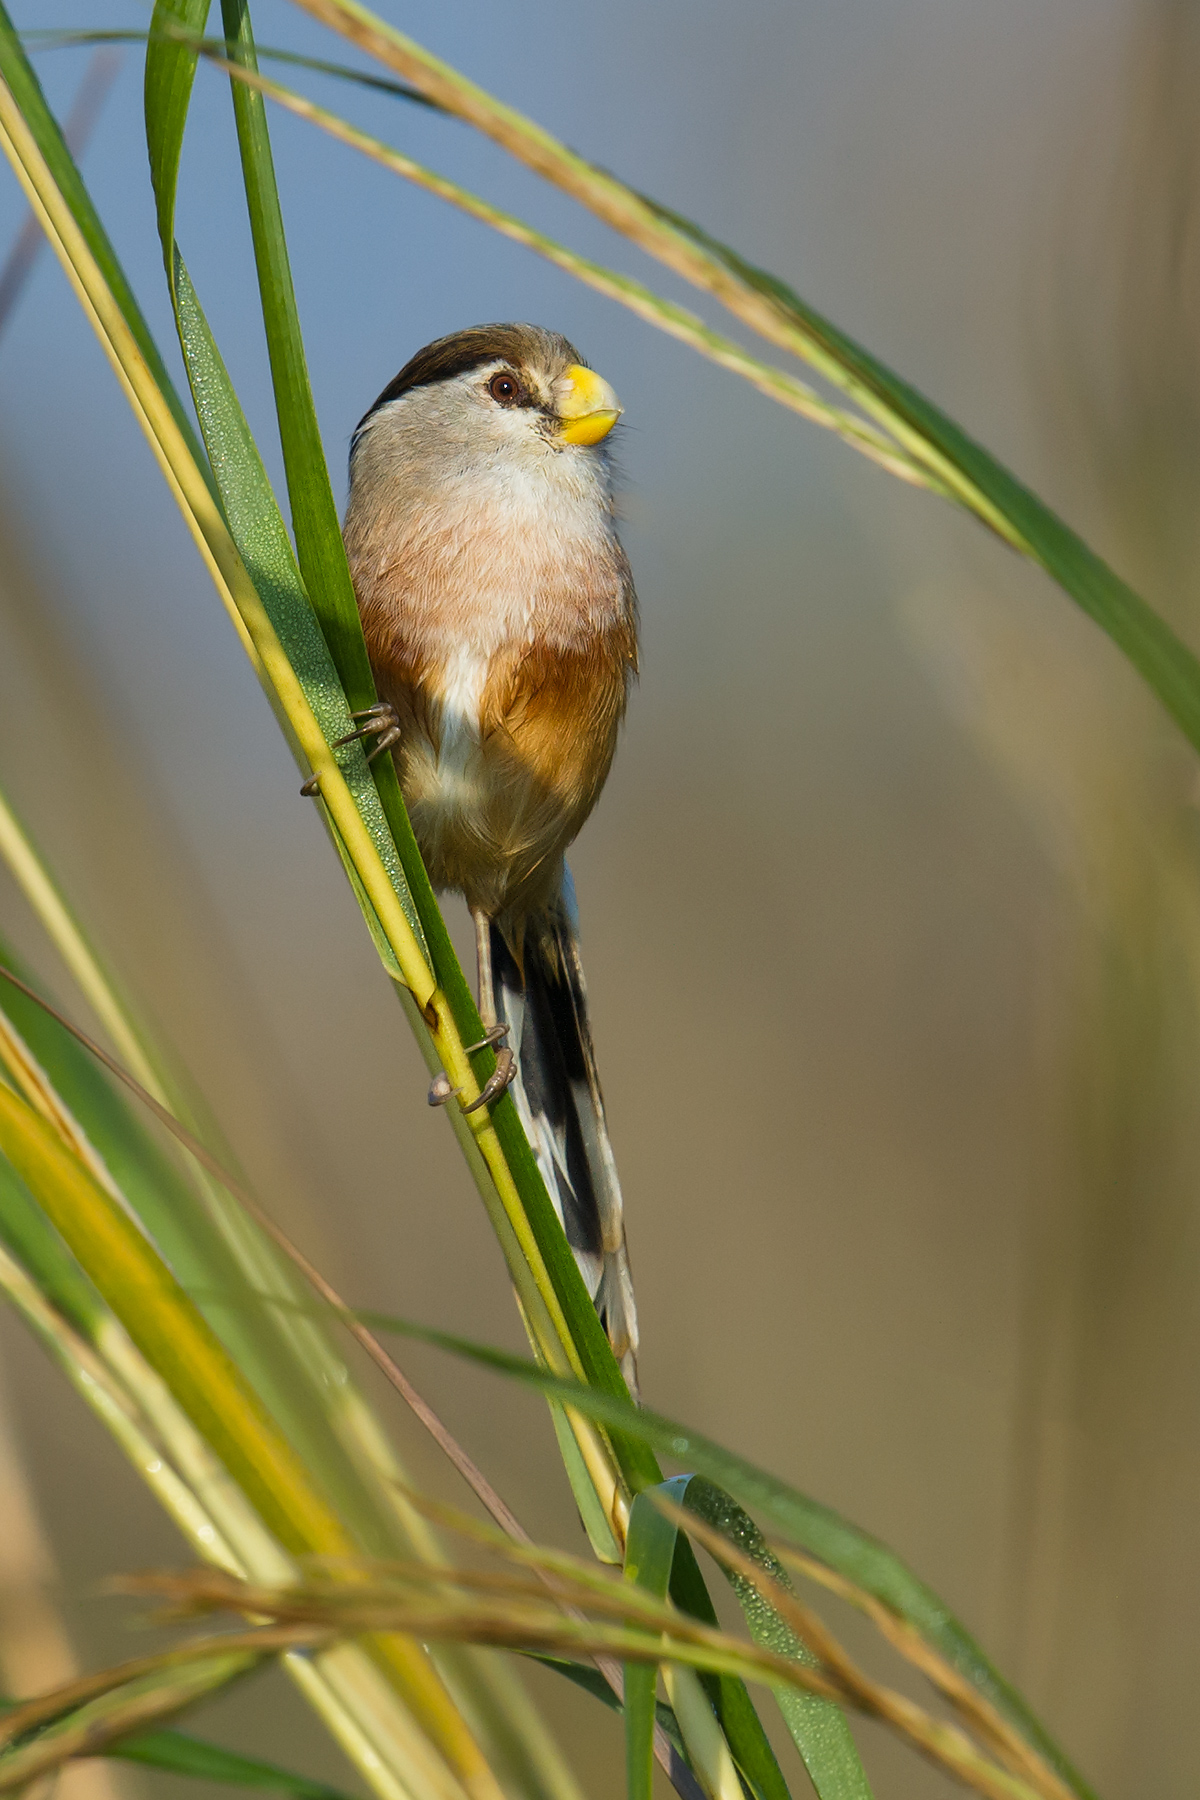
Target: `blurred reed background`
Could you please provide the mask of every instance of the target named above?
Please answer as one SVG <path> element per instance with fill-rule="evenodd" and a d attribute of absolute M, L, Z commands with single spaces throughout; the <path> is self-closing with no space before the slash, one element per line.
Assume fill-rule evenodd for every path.
<path fill-rule="evenodd" d="M 644 675 L 608 792 L 573 855 L 608 1104 L 626 1192 L 650 1402 L 711 1432 L 877 1531 L 950 1600 L 1107 1796 L 1192 1794 L 1197 1780 L 1200 1235 L 1200 904 L 1194 760 L 1114 651 L 1048 582 L 979 532 L 600 299 L 283 116 L 271 121 L 317 400 L 335 467 L 358 415 L 417 345 L 475 320 L 528 317 L 566 331 L 624 400 L 625 533 L 645 613 Z M 542 0 L 461 0 L 430 18 L 394 0 L 386 14 L 589 154 L 766 263 L 935 398 L 1061 509 L 1194 643 L 1200 602 L 1199 7 L 1194 0 L 842 0 L 841 5 L 613 0 L 568 14 Z M 522 1347 L 502 1264 L 349 898 L 267 709 L 76 303 L 46 257 L 0 345 L 0 770 L 83 912 L 187 1061 L 265 1199 L 353 1299 Z M 179 1558 L 170 1528 L 19 1325 L 0 1319 L 15 1476 L 30 1480 L 59 1569 L 0 1570 L 6 1583 L 54 1589 L 85 1661 L 133 1651 L 119 1611 L 90 1590 L 109 1571 Z M 224 81 L 201 68 L 186 151 L 179 234 L 261 443 L 270 444 L 270 397 Z M 412 1368 L 533 1531 L 577 1542 L 571 1498 L 533 1402 L 412 1351 Z M 172 342 L 145 169 L 136 55 L 129 55 L 85 161 L 93 191 L 164 347 Z M 375 100 L 369 126 L 620 267 L 635 255 L 456 125 Z M 345 1779 L 316 1726 L 275 1678 L 221 1702 L 224 1739 Z M 621 1731 L 554 1687 L 551 1699 L 597 1795 L 619 1782 Z M 19 25 L 146 25 L 133 0 L 25 2 Z M 889 1798 L 943 1792 L 943 1782 L 863 1728 L 868 1765 Z M 662 1008 L 692 1053 L 666 1068 L 640 1052 L 638 1015 Z M 12 890 L 0 884 L 0 923 L 53 983 L 57 975 Z M 87 51 L 39 59 L 60 112 L 78 86 Z M 260 6 L 259 39 L 296 41 L 290 9 Z M 16 235 L 23 210 L 11 180 L 0 185 L 0 242 Z M 124 1791 L 165 1792 L 172 1778 L 120 1772 Z M 418 1474 L 437 1479 L 419 1439 L 407 1452 Z"/>

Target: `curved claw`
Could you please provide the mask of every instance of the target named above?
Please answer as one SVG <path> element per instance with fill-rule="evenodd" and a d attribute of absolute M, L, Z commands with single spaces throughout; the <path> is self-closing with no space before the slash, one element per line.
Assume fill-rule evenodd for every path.
<path fill-rule="evenodd" d="M 492 1103 L 506 1091 L 517 1073 L 514 1053 L 506 1047 L 497 1051 L 496 1068 L 476 1100 L 463 1107 L 464 1112 L 471 1112 Z M 449 1076 L 443 1070 L 433 1080 L 426 1099 L 431 1107 L 444 1106 L 458 1090 L 452 1086 Z M 465 1047 L 468 1054 L 499 1045 L 508 1032 L 508 1026 L 502 1023 L 490 1027 L 480 1041 Z"/>
<path fill-rule="evenodd" d="M 516 1059 L 511 1049 L 504 1047 L 497 1052 L 496 1067 L 476 1100 L 463 1106 L 463 1113 L 470 1113 L 493 1103 L 505 1093 L 516 1075 Z"/>
<path fill-rule="evenodd" d="M 368 755 L 368 761 L 399 740 L 401 734 L 399 716 L 390 702 L 381 702 L 373 706 L 350 713 L 352 719 L 366 722 L 336 740 L 334 748 L 379 734 L 379 741 Z"/>
<path fill-rule="evenodd" d="M 374 747 L 367 755 L 366 759 L 369 764 L 399 741 L 401 737 L 401 732 L 398 725 L 386 730 Z"/>
<path fill-rule="evenodd" d="M 374 720 L 393 725 L 398 724 L 398 716 L 395 708 L 389 701 L 378 701 L 369 707 L 352 711 L 349 716 L 355 720 Z M 370 730 L 369 725 L 363 729 Z"/>
<path fill-rule="evenodd" d="M 378 734 L 378 740 L 365 759 L 369 763 L 399 741 L 402 735 L 398 714 L 390 702 L 380 702 L 371 707 L 352 712 L 350 718 L 366 722 L 335 740 L 332 747 L 336 749 L 357 740 L 364 740 Z M 301 787 L 301 796 L 316 797 L 320 792 L 320 777 L 314 773 Z"/>

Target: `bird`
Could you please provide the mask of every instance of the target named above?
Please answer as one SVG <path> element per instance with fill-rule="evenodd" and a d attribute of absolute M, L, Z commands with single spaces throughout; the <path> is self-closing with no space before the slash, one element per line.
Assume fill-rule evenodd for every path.
<path fill-rule="evenodd" d="M 565 854 L 594 807 L 608 774 L 638 667 L 638 607 L 630 566 L 617 531 L 610 433 L 623 412 L 613 391 L 563 335 L 528 323 L 474 325 L 419 349 L 382 391 L 352 434 L 344 541 L 379 700 L 356 733 L 392 755 L 422 857 L 435 888 L 464 896 L 475 926 L 480 1015 L 498 1066 L 474 1106 L 490 1104 L 509 1086 L 556 1210 L 629 1389 L 637 1396 L 638 1329 L 621 1194 L 597 1070 L 580 950 L 577 906 Z M 431 1104 L 452 1099 L 447 1076 L 431 1088 Z"/>

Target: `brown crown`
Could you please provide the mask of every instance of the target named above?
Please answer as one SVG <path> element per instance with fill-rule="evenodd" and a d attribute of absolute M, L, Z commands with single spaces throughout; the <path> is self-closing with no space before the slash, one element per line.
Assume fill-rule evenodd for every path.
<path fill-rule="evenodd" d="M 501 360 L 519 371 L 522 367 L 536 365 L 543 368 L 582 362 L 578 353 L 564 336 L 527 323 L 490 323 L 468 328 L 433 341 L 415 354 L 376 399 L 354 431 L 355 440 L 368 420 L 382 407 L 414 389 L 451 379 L 482 364 Z"/>

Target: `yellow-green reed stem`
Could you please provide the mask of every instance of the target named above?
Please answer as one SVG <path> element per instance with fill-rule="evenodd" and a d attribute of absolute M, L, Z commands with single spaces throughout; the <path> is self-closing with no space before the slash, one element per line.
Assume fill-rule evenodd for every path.
<path fill-rule="evenodd" d="M 99 1306 L 86 1341 L 49 1303 L 24 1269 L 0 1246 L 0 1288 L 23 1317 L 198 1554 L 216 1566 L 266 1582 L 286 1582 L 296 1574 L 296 1565 L 287 1557 L 112 1314 Z M 463 1790 L 432 1751 L 364 1651 L 356 1645 L 343 1644 L 311 1653 L 288 1651 L 282 1666 L 381 1800 L 463 1800 Z"/>
<path fill-rule="evenodd" d="M 160 1374 L 195 1427 L 210 1444 L 279 1542 L 293 1554 L 349 1558 L 357 1548 L 341 1523 L 312 1488 L 302 1464 L 275 1427 L 211 1329 L 131 1218 L 80 1162 L 65 1149 L 52 1126 L 12 1090 L 0 1084 L 0 1147 L 153 1369 Z M 498 1791 L 491 1773 L 424 1652 L 411 1640 L 391 1636 L 377 1641 L 378 1654 L 430 1736 L 472 1794 L 493 1800 Z"/>
<path fill-rule="evenodd" d="M 0 791 L 0 853 L 79 988 L 111 1040 L 120 1059 L 149 1091 L 157 1093 L 159 1085 L 155 1071 L 150 1067 L 137 1033 L 130 1024 L 127 1009 L 117 1000 L 112 983 L 3 793 Z"/>
<path fill-rule="evenodd" d="M 171 1099 L 154 1066 L 152 1053 L 19 820 L 0 790 L 0 860 L 5 860 L 71 974 L 118 1049 L 118 1059 L 157 1104 L 171 1111 Z M 333 1398 L 340 1417 L 347 1425 L 346 1444 L 419 1555 L 432 1561 L 441 1554 L 424 1523 L 402 1497 L 402 1472 L 377 1421 L 354 1388 L 338 1384 Z M 118 1193 L 109 1171 L 0 1006 L 0 1061 L 6 1061 L 18 1088 L 58 1129 L 63 1139 L 110 1192 Z M 275 1265 L 237 1213 L 232 1213 L 223 1198 L 223 1187 L 185 1150 L 198 1186 L 215 1204 L 218 1226 L 235 1241 L 233 1246 L 254 1287 L 284 1302 L 280 1317 L 285 1330 L 303 1338 L 302 1351 L 312 1345 L 313 1322 L 295 1315 L 292 1293 L 278 1284 Z M 321 1368 L 316 1375 L 328 1390 L 329 1378 Z"/>
<path fill-rule="evenodd" d="M 667 1663 L 662 1668 L 664 1685 L 670 1705 L 675 1714 L 693 1765 L 707 1793 L 715 1800 L 743 1800 L 743 1788 L 729 1748 L 698 1675 L 694 1671 Z"/>
<path fill-rule="evenodd" d="M 216 1526 L 212 1513 L 165 1458 L 160 1447 L 147 1434 L 139 1422 L 131 1395 L 115 1376 L 109 1360 L 90 1345 L 56 1312 L 21 1265 L 0 1245 L 0 1288 L 104 1425 L 188 1541 L 211 1562 L 234 1573 L 247 1573 L 251 1564 L 238 1556 Z M 276 1580 L 285 1580 L 292 1565 L 277 1550 L 273 1562 Z M 249 1515 L 268 1546 L 274 1544 L 253 1513 Z M 142 1366 L 150 1382 L 159 1380 L 143 1361 Z M 113 1320 L 114 1333 L 121 1330 Z M 188 1432 L 193 1428 L 181 1419 Z"/>

